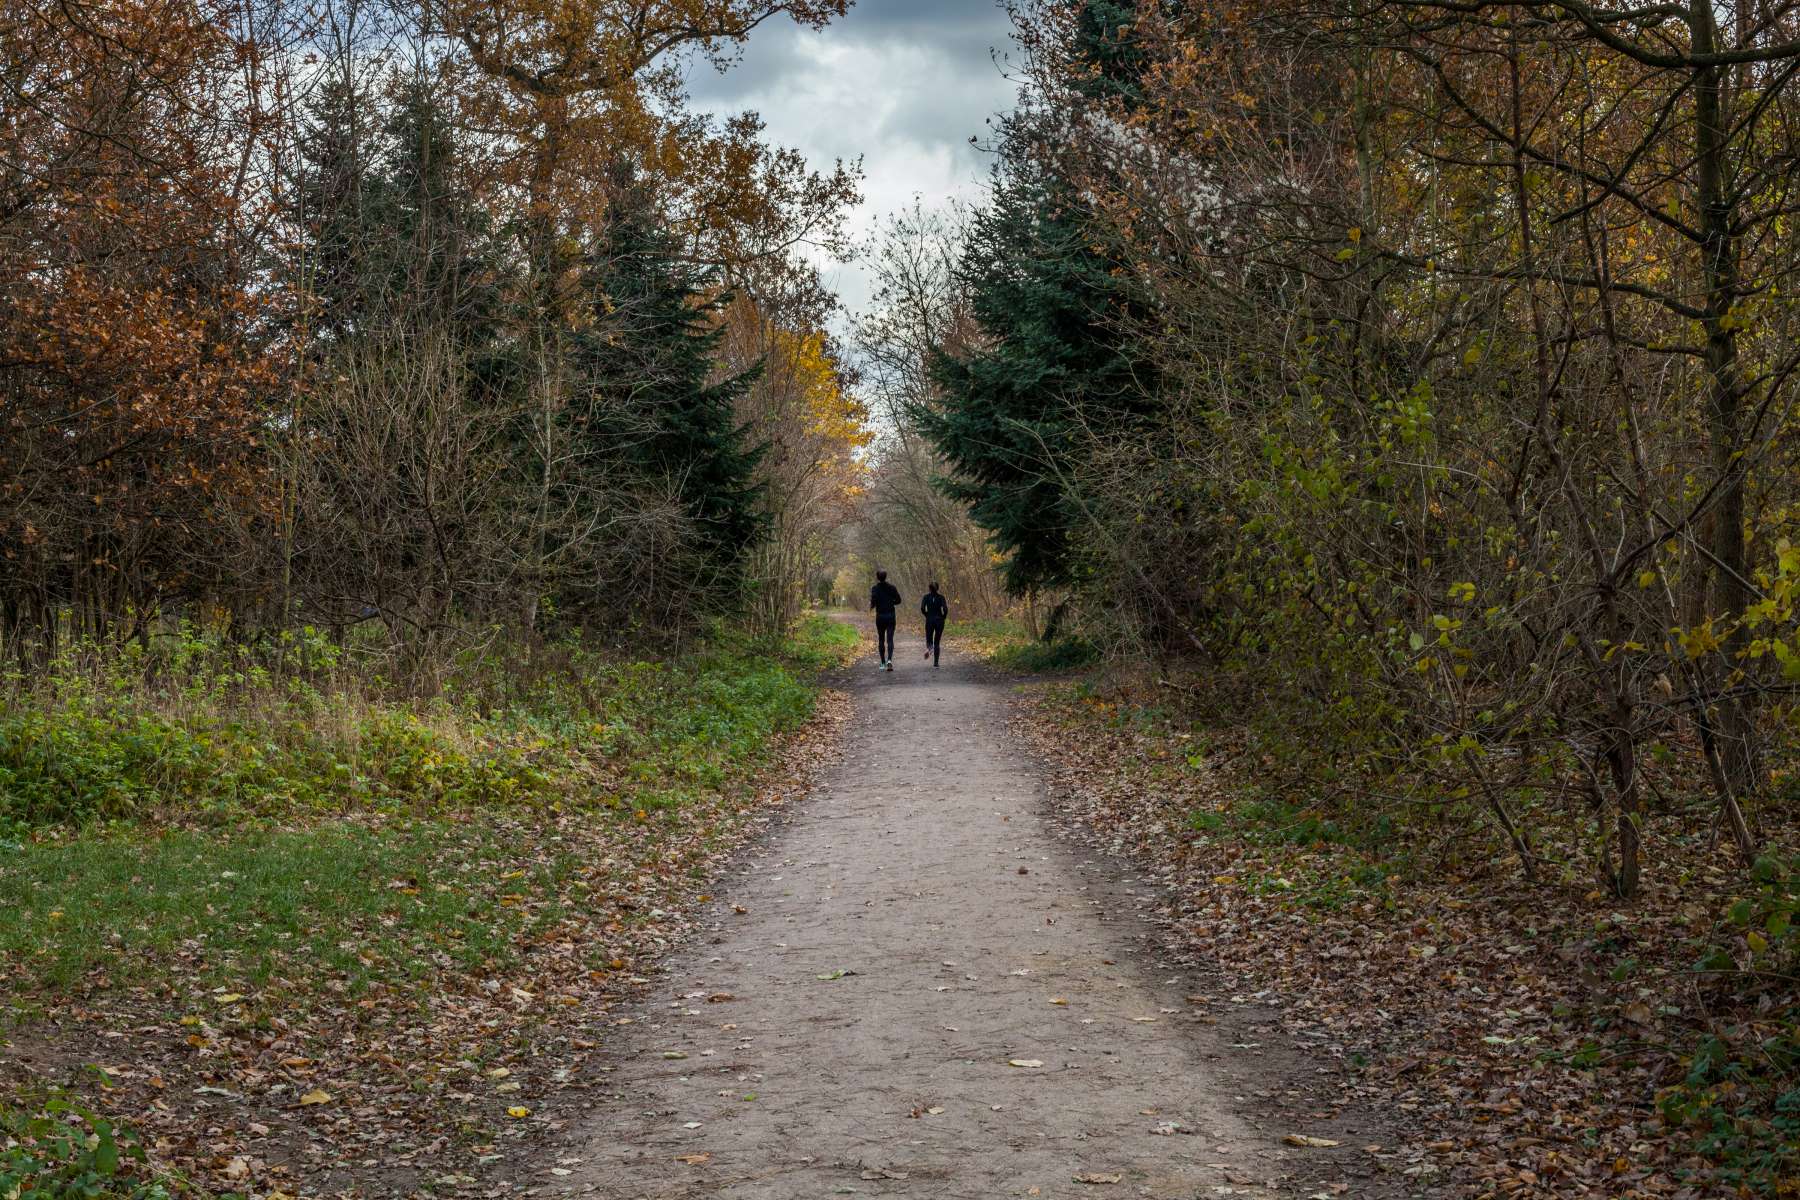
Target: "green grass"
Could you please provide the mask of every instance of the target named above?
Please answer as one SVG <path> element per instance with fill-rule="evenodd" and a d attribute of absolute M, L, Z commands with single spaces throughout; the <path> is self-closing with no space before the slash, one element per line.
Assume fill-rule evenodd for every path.
<path fill-rule="evenodd" d="M 305 1001 L 329 981 L 332 991 L 357 996 L 373 986 L 420 987 L 445 973 L 490 974 L 507 968 L 534 939 L 587 912 L 620 877 L 651 863 L 667 874 L 685 861 L 664 840 L 704 838 L 730 815 L 727 793 L 770 758 L 775 736 L 803 725 L 813 714 L 816 672 L 855 646 L 855 631 L 818 617 L 780 644 L 722 633 L 697 652 L 668 662 L 606 663 L 583 658 L 575 671 L 547 678 L 529 702 L 485 713 L 440 700 L 427 705 L 342 696 L 338 714 L 301 731 L 292 726 L 333 707 L 329 695 L 276 703 L 266 693 L 191 705 L 180 729 L 165 693 L 73 684 L 37 707 L 18 699 L 0 717 L 6 766 L 28 800 L 8 800 L 11 829 L 0 885 L 0 962 L 17 990 L 56 993 L 79 987 L 171 987 L 183 1004 L 215 1005 L 217 994 L 256 993 L 230 1010 Z M 598 941 L 583 948 L 597 966 L 606 949 Z"/>
<path fill-rule="evenodd" d="M 474 1113 L 419 1080 L 517 1054 L 574 1030 L 592 1038 L 590 1004 L 611 995 L 615 979 L 665 950 L 671 916 L 690 903 L 761 802 L 759 773 L 815 711 L 819 673 L 855 649 L 855 630 L 815 617 L 782 640 L 720 629 L 686 654 L 633 662 L 576 643 L 466 654 L 447 664 L 430 700 L 413 698 L 383 681 L 384 659 L 306 637 L 266 654 L 187 632 L 141 647 L 76 647 L 41 677 L 0 679 L 0 974 L 11 999 L 7 1020 L 23 1033 L 40 1017 L 108 1015 L 102 1027 L 77 1018 L 39 1026 L 90 1063 L 97 1029 L 156 1027 L 206 1054 L 160 1061 L 171 1088 L 217 1083 L 217 1061 L 280 1036 L 305 1049 L 304 1084 L 345 1102 L 402 1069 L 381 1048 L 416 1045 L 420 1027 L 432 1032 L 406 1070 L 420 1135 L 454 1129 L 456 1155 L 491 1151 L 498 1110 Z M 164 1147 L 155 1156 L 234 1196 L 210 1142 L 190 1153 L 189 1116 L 97 1079 L 89 1066 L 72 1076 L 31 1076 L 0 1100 L 0 1200 L 164 1200 L 206 1194 L 145 1162 L 127 1119 Z M 91 1107 L 50 1084 L 93 1091 Z"/>
<path fill-rule="evenodd" d="M 805 618 L 783 648 L 785 655 L 800 668 L 817 672 L 840 664 L 857 652 L 861 644 L 861 635 L 855 626 L 814 613 Z"/>
<path fill-rule="evenodd" d="M 1011 617 L 967 622 L 958 627 L 957 636 L 973 644 L 988 661 L 1008 671 L 1032 674 L 1058 674 L 1078 671 L 1095 664 L 1100 656 L 1097 648 L 1079 636 L 1065 636 L 1047 643 L 1030 636 L 1023 624 Z"/>
<path fill-rule="evenodd" d="M 185 831 L 29 845 L 14 853 L 0 884 L 0 956 L 33 983 L 61 990 L 101 974 L 117 985 L 170 977 L 186 955 L 200 970 L 183 984 L 263 990 L 289 964 L 303 958 L 322 975 L 342 980 L 358 995 L 372 979 L 420 978 L 434 971 L 433 951 L 470 970 L 506 966 L 529 915 L 551 917 L 540 906 L 558 895 L 552 868 L 536 867 L 521 878 L 502 881 L 499 864 L 517 863 L 522 846 L 516 833 L 469 824 L 423 823 L 393 829 L 337 825 L 301 831 L 257 831 L 231 837 Z M 501 894 L 522 896 L 526 903 L 498 904 Z"/>
<path fill-rule="evenodd" d="M 1391 845 L 1396 835 L 1392 820 L 1382 813 L 1361 821 L 1350 821 L 1312 806 L 1252 792 L 1235 798 L 1227 809 L 1197 810 L 1189 819 L 1195 829 L 1206 832 L 1230 833 L 1254 845 L 1308 847 L 1339 846 L 1370 851 Z"/>
<path fill-rule="evenodd" d="M 990 661 L 1004 669 L 1024 673 L 1065 673 L 1084 669 L 1095 664 L 1099 658 L 1099 652 L 1093 645 L 1080 638 L 1065 637 L 1051 643 L 1036 641 L 1004 644 L 990 655 Z"/>
<path fill-rule="evenodd" d="M 127 654 L 81 668 L 68 667 L 0 699 L 0 832 L 119 823 L 223 827 L 261 818 L 279 819 L 376 811 L 421 815 L 476 806 L 531 807 L 590 798 L 596 781 L 622 770 L 626 784 L 679 793 L 684 787 L 714 789 L 778 729 L 791 728 L 811 714 L 812 676 L 854 644 L 855 631 L 817 616 L 781 643 L 722 632 L 699 651 L 671 661 L 615 662 L 572 647 L 523 689 L 495 685 L 503 666 L 478 662 L 429 703 L 382 699 L 361 679 L 186 668 L 149 686 L 143 665 Z"/>

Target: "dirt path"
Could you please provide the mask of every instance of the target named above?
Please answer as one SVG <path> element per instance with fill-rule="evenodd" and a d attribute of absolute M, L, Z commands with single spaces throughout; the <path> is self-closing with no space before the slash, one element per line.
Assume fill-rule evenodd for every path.
<path fill-rule="evenodd" d="M 697 1197 L 788 1200 L 838 1195 L 964 1198 L 1011 1196 L 1163 1197 L 1313 1195 L 1323 1152 L 1282 1145 L 1286 1132 L 1328 1133 L 1355 1154 L 1343 1123 L 1276 1127 L 1250 1094 L 1280 1086 L 1229 1023 L 1215 1025 L 1185 998 L 1196 984 L 1141 950 L 1143 932 L 1107 869 L 1084 863 L 1044 817 L 1035 772 L 1004 736 L 1005 685 L 977 665 L 922 666 L 920 640 L 902 636 L 896 672 L 878 674 L 866 658 L 848 679 L 857 713 L 841 765 L 726 890 L 705 925 L 712 933 L 677 958 L 632 1022 L 613 1029 L 605 1076 L 584 1129 L 557 1154 L 548 1192 L 634 1200 Z M 1339 1184 L 1324 1194 L 1372 1195 L 1364 1186 Z M 1296 1194 L 1296 1166 L 1312 1180 Z"/>

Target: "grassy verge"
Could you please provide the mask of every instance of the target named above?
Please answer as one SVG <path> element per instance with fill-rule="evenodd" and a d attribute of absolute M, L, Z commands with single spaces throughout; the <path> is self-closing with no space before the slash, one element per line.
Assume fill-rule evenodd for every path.
<path fill-rule="evenodd" d="M 854 631 L 820 618 L 778 645 L 727 634 L 671 661 L 622 661 L 563 646 L 525 684 L 491 660 L 467 662 L 429 703 L 383 696 L 366 672 L 325 661 L 305 671 L 228 663 L 221 648 L 187 647 L 185 662 L 72 661 L 35 689 L 16 688 L 0 714 L 0 805 L 7 822 L 6 868 L 0 872 L 0 963 L 11 997 L 11 1052 L 0 1072 L 16 1094 L 0 1118 L 17 1124 L 46 1116 L 31 1098 L 52 1085 L 86 1090 L 102 1120 L 129 1118 L 165 1148 L 160 1157 L 224 1194 L 294 1192 L 313 1167 L 304 1148 L 332 1145 L 331 1158 L 410 1162 L 433 1147 L 454 1152 L 451 1190 L 495 1164 L 555 1106 L 562 1084 L 551 1071 L 495 1065 L 550 1056 L 572 1071 L 592 1048 L 595 1016 L 673 941 L 724 856 L 794 788 L 815 748 L 816 674 L 855 646 Z M 190 1123 L 212 1128 L 200 1153 Z M 88 1063 L 107 1068 L 98 1091 Z"/>
<path fill-rule="evenodd" d="M 1052 642 L 1045 642 L 1030 635 L 1021 622 L 1011 618 L 987 619 L 964 623 L 957 630 L 957 638 L 974 652 L 1004 670 L 1022 674 L 1058 674 L 1081 670 L 1096 663 L 1100 657 L 1097 648 L 1078 636 L 1063 636 Z"/>
<path fill-rule="evenodd" d="M 1800 881 L 1777 852 L 1747 878 L 1712 838 L 1705 810 L 1664 812 L 1646 834 L 1658 881 L 1631 905 L 1612 898 L 1572 870 L 1530 885 L 1521 879 L 1506 846 L 1467 814 L 1428 809 L 1405 821 L 1387 808 L 1305 794 L 1285 784 L 1262 745 L 1241 730 L 1188 720 L 1171 695 L 1073 684 L 1040 689 L 1024 700 L 1023 729 L 1055 767 L 1069 813 L 1157 868 L 1171 883 L 1171 914 L 1238 990 L 1280 997 L 1286 1018 L 1351 1067 L 1349 1087 L 1419 1128 L 1418 1144 L 1394 1159 L 1413 1175 L 1480 1196 L 1789 1195 L 1800 1187 L 1800 1060 L 1791 940 Z M 1765 827 L 1772 844 L 1791 843 L 1792 828 Z"/>

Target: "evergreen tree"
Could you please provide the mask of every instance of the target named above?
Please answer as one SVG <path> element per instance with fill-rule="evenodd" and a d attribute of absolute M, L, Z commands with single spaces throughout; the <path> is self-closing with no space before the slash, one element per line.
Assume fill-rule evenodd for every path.
<path fill-rule="evenodd" d="M 500 234 L 492 215 L 468 183 L 467 148 L 429 86 L 415 81 L 403 87 L 385 114 L 380 162 L 385 205 L 376 215 L 386 223 L 382 233 L 393 248 L 389 286 L 395 305 L 418 314 L 431 324 L 451 329 L 466 349 L 488 349 L 498 335 L 503 313 L 506 277 Z"/>
<path fill-rule="evenodd" d="M 591 252 L 584 282 L 593 307 L 593 324 L 576 335 L 572 363 L 582 384 L 599 401 L 586 421 L 587 437 L 600 439 L 599 455 L 617 450 L 634 473 L 675 493 L 694 527 L 698 553 L 690 586 L 719 593 L 766 531 L 756 470 L 765 448 L 748 444 L 735 407 L 761 373 L 762 365 L 718 379 L 718 350 L 725 333 L 718 319 L 732 298 L 716 289 L 713 274 L 684 260 L 677 239 L 668 231 L 646 186 L 624 176 Z"/>
<path fill-rule="evenodd" d="M 1006 124 L 991 202 L 975 221 L 959 270 L 983 338 L 966 351 L 937 350 L 932 367 L 940 397 L 918 416 L 922 428 L 955 471 L 944 490 L 969 505 L 972 518 L 990 532 L 997 548 L 1010 555 L 1004 569 L 1007 587 L 1014 593 L 1073 583 L 1078 572 L 1071 535 L 1081 519 L 1071 482 L 1080 448 L 1090 434 L 1106 435 L 1128 425 L 1144 407 L 1147 383 L 1123 325 L 1132 303 L 1110 260 L 1094 249 L 1086 213 L 1073 189 L 1043 168 L 1032 150 L 1029 117 L 1015 117 Z"/>
<path fill-rule="evenodd" d="M 368 277 L 375 272 L 369 258 L 382 243 L 375 238 L 383 202 L 371 151 L 375 131 L 368 128 L 371 99 L 354 81 L 335 76 L 326 80 L 308 106 L 308 119 L 297 138 L 297 168 L 290 181 L 288 215 L 301 234 L 297 255 L 282 266 L 298 290 L 311 297 L 310 333 L 327 341 L 339 341 L 367 327 L 370 315 Z"/>
<path fill-rule="evenodd" d="M 1071 51 L 1077 90 L 1091 98 L 1117 97 L 1131 108 L 1141 104 L 1143 77 L 1151 59 L 1135 35 L 1139 9 L 1147 0 L 1087 0 L 1076 13 Z M 1169 10 L 1179 7 L 1167 0 L 1160 6 Z"/>
<path fill-rule="evenodd" d="M 450 332 L 465 347 L 496 335 L 502 294 L 503 259 L 490 215 L 462 180 L 465 149 L 427 84 L 415 81 L 401 84 L 392 100 L 382 102 L 351 82 L 339 78 L 323 85 L 299 140 L 299 166 L 291 186 L 293 220 L 306 233 L 300 253 L 288 270 L 315 300 L 311 333 L 327 344 L 389 331 L 396 325 Z"/>

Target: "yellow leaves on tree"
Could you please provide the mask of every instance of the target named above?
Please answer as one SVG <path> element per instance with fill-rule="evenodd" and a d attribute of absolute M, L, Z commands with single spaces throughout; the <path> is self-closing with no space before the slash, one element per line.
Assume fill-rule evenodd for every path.
<path fill-rule="evenodd" d="M 771 357 L 779 357 L 781 368 L 792 377 L 807 432 L 820 440 L 821 465 L 841 475 L 845 489 L 853 488 L 858 473 L 854 453 L 869 445 L 873 436 L 866 423 L 869 415 L 866 406 L 849 394 L 841 385 L 838 365 L 827 352 L 825 335 L 820 331 L 799 335 L 777 330 Z"/>
<path fill-rule="evenodd" d="M 463 97 L 472 125 L 508 133 L 513 182 L 523 187 L 534 222 L 532 256 L 540 271 L 558 270 L 559 231 L 593 225 L 604 212 L 612 165 L 627 160 L 671 202 L 676 220 L 693 229 L 707 259 L 720 262 L 786 248 L 830 223 L 856 193 L 853 171 L 814 174 L 798 157 L 768 148 L 755 114 L 742 114 L 722 124 L 687 110 L 684 70 L 696 55 L 725 68 L 754 29 L 780 17 L 817 29 L 848 10 L 847 0 L 448 0 L 439 7 L 443 25 L 466 51 L 469 70 Z"/>

